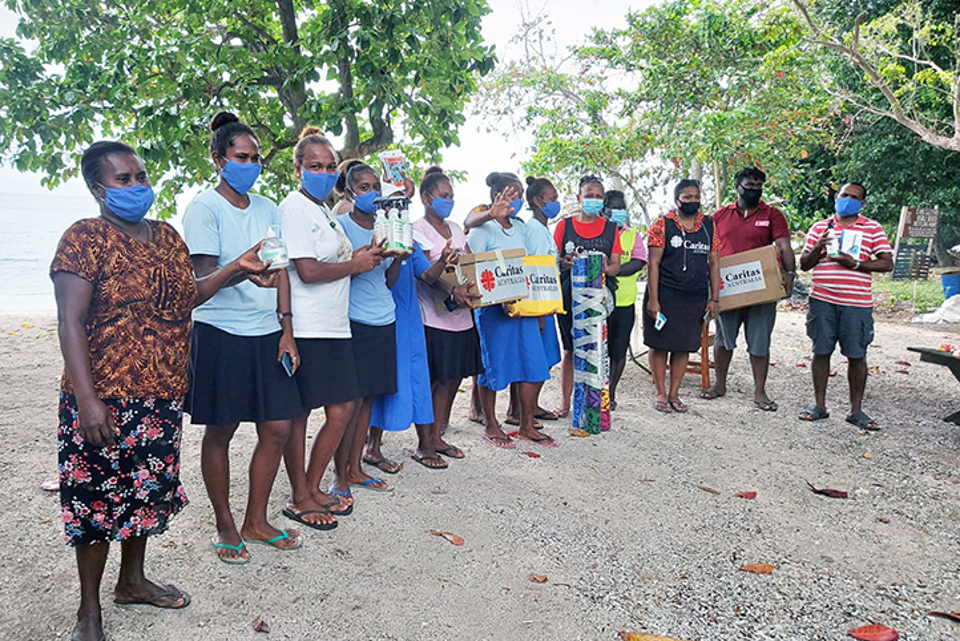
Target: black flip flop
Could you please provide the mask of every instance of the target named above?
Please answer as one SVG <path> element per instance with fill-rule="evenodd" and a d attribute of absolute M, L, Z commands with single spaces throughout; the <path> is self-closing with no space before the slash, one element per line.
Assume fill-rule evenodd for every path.
<path fill-rule="evenodd" d="M 800 420 L 808 421 L 812 422 L 829 418 L 830 414 L 825 407 L 816 404 L 812 404 L 803 411 L 799 416 Z"/>
<path fill-rule="evenodd" d="M 403 469 L 402 463 L 395 463 L 396 468 L 391 468 L 383 465 L 389 461 L 385 458 L 377 460 L 370 459 L 366 457 L 362 457 L 364 463 L 375 467 L 385 473 L 390 474 L 396 474 Z"/>
<path fill-rule="evenodd" d="M 419 456 L 415 453 L 410 457 L 428 469 L 437 470 L 447 469 L 450 465 L 446 460 L 439 456 L 429 457 L 423 456 Z M 441 462 L 443 465 L 428 465 L 426 461 L 435 462 Z"/>
<path fill-rule="evenodd" d="M 353 504 L 349 504 L 346 509 L 342 510 L 336 510 L 330 509 L 330 506 L 337 505 L 340 503 L 339 497 L 333 501 L 329 502 L 325 504 L 321 504 L 329 513 L 335 516 L 348 516 L 352 513 L 354 508 Z"/>
<path fill-rule="evenodd" d="M 322 510 L 307 510 L 296 512 L 289 508 L 285 508 L 281 511 L 283 516 L 305 526 L 316 530 L 325 531 L 335 529 L 340 524 L 336 521 L 329 523 L 315 523 L 307 521 L 302 517 L 312 514 L 332 514 L 326 507 Z"/>
<path fill-rule="evenodd" d="M 859 411 L 847 416 L 845 420 L 849 423 L 854 425 L 861 429 L 871 431 L 879 431 L 880 429 L 879 425 L 872 419 L 862 411 Z"/>
<path fill-rule="evenodd" d="M 451 445 L 447 447 L 442 449 L 437 449 L 435 450 L 437 454 L 440 454 L 446 457 L 459 460 L 465 458 L 464 452 L 455 446 Z"/>
<path fill-rule="evenodd" d="M 171 585 L 160 585 L 165 591 L 147 599 L 125 600 L 114 599 L 114 603 L 118 605 L 147 605 L 162 609 L 172 609 L 176 610 L 185 608 L 190 604 L 191 600 L 190 595 L 175 588 L 171 589 Z M 183 597 L 183 604 L 178 606 L 170 606 L 160 605 L 156 602 L 165 598 L 176 600 Z"/>

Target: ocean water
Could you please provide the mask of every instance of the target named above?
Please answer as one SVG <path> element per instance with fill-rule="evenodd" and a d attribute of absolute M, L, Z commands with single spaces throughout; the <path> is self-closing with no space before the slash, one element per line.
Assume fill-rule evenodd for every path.
<path fill-rule="evenodd" d="M 99 209 L 92 197 L 63 196 L 47 194 L 36 195 L 0 192 L 0 313 L 20 313 L 55 312 L 56 308 L 52 283 L 49 277 L 49 267 L 60 237 L 71 224 L 79 219 L 99 216 Z"/>

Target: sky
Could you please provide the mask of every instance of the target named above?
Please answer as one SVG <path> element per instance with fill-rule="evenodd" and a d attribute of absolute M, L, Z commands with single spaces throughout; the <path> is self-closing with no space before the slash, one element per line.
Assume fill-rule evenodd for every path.
<path fill-rule="evenodd" d="M 502 60 L 510 57 L 509 39 L 516 31 L 522 10 L 528 15 L 542 11 L 548 15 L 556 31 L 556 42 L 561 48 L 582 42 L 592 27 L 613 28 L 622 23 L 623 16 L 631 9 L 637 10 L 652 4 L 652 0 L 595 0 L 588 5 L 577 0 L 487 0 L 492 11 L 483 21 L 483 32 L 486 43 L 495 45 L 498 57 Z M 467 121 L 460 129 L 460 146 L 443 151 L 443 165 L 445 169 L 467 171 L 467 181 L 455 186 L 457 206 L 453 217 L 462 219 L 471 207 L 490 198 L 483 180 L 490 171 L 517 171 L 526 149 L 524 136 L 512 136 L 506 140 L 500 132 L 487 133 L 487 124 L 481 118 L 467 114 Z M 0 167 L 0 192 L 35 194 L 50 192 L 40 184 L 40 175 L 21 173 L 5 165 Z M 17 15 L 0 5 L 0 38 L 15 37 Z M 72 179 L 54 191 L 60 195 L 79 196 L 87 193 L 81 179 Z M 189 200 L 181 198 L 181 209 Z"/>

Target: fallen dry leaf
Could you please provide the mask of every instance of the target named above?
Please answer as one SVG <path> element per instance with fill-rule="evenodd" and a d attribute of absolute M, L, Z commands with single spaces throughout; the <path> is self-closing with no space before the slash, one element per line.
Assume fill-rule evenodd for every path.
<path fill-rule="evenodd" d="M 178 545 L 176 541 L 172 540 L 169 540 L 161 544 L 161 547 L 166 548 L 174 548 Z"/>
<path fill-rule="evenodd" d="M 900 638 L 897 631 L 891 628 L 882 625 L 872 624 L 853 629 L 848 632 L 849 636 L 862 641 L 895 641 Z"/>
<path fill-rule="evenodd" d="M 262 618 L 258 617 L 253 621 L 252 627 L 254 631 L 260 633 L 270 633 L 270 626 Z"/>
<path fill-rule="evenodd" d="M 898 369 L 894 372 L 901 374 L 908 374 L 910 373 L 909 370 L 903 369 Z"/>
<path fill-rule="evenodd" d="M 755 499 L 758 493 L 754 491 L 741 491 L 736 494 L 737 497 L 750 500 Z"/>
<path fill-rule="evenodd" d="M 910 362 L 904 361 L 900 360 L 902 361 L 896 361 L 895 364 L 907 367 L 911 367 L 912 366 Z"/>
<path fill-rule="evenodd" d="M 644 633 L 634 633 L 632 632 L 620 631 L 619 635 L 622 641 L 680 641 L 679 639 L 659 635 Z"/>
<path fill-rule="evenodd" d="M 530 574 L 528 579 L 532 582 L 537 583 L 546 583 L 548 579 L 546 575 L 536 574 Z"/>
<path fill-rule="evenodd" d="M 441 537 L 446 539 L 452 544 L 456 546 L 462 546 L 465 544 L 465 540 L 460 536 L 450 532 L 444 532 L 435 530 L 431 530 L 427 532 L 432 535 Z"/>
<path fill-rule="evenodd" d="M 950 612 L 942 611 L 929 611 L 929 615 L 948 619 L 958 623 L 960 623 L 960 611 L 954 611 Z"/>
<path fill-rule="evenodd" d="M 807 484 L 814 493 L 834 498 L 844 499 L 848 498 L 848 493 L 845 491 L 828 488 L 821 488 L 819 489 L 815 487 L 808 481 L 806 481 Z"/>
<path fill-rule="evenodd" d="M 741 571 L 759 574 L 771 574 L 773 570 L 773 565 L 762 563 L 746 564 L 738 569 Z"/>
<path fill-rule="evenodd" d="M 863 458 L 868 459 L 872 458 L 872 454 L 869 452 L 867 452 L 863 454 Z"/>
<path fill-rule="evenodd" d="M 875 366 L 868 366 L 868 374 L 871 375 L 878 375 L 882 372 L 880 366 L 873 365 Z"/>
<path fill-rule="evenodd" d="M 526 451 L 521 453 L 531 458 L 540 458 L 541 454 L 535 452 L 530 451 Z"/>
<path fill-rule="evenodd" d="M 889 517 L 883 516 L 878 516 L 877 518 L 876 516 L 876 521 L 881 522 L 879 523 L 889 524 L 891 521 Z"/>
<path fill-rule="evenodd" d="M 702 490 L 719 496 L 721 493 L 720 491 L 705 485 L 699 485 L 698 488 Z"/>
<path fill-rule="evenodd" d="M 798 362 L 796 366 L 800 368 L 806 368 L 807 366 L 808 365 L 804 362 Z"/>
<path fill-rule="evenodd" d="M 779 362 L 775 361 L 771 361 L 769 364 L 770 367 L 775 367 L 779 365 Z"/>
<path fill-rule="evenodd" d="M 41 490 L 48 492 L 59 492 L 60 486 L 58 479 L 57 481 L 47 481 L 43 482 L 40 486 Z"/>
<path fill-rule="evenodd" d="M 583 430 L 575 428 L 572 428 L 567 431 L 572 436 L 579 438 L 588 437 L 591 435 L 589 433 Z"/>

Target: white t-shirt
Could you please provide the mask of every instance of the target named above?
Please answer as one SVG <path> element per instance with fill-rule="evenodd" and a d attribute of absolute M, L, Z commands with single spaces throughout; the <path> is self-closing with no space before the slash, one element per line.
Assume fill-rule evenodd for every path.
<path fill-rule="evenodd" d="M 291 263 L 288 269 L 290 284 L 294 336 L 298 338 L 351 338 L 349 315 L 350 276 L 329 282 L 305 283 L 300 279 L 293 261 L 300 258 L 312 258 L 324 263 L 341 263 L 351 259 L 353 247 L 339 223 L 325 205 L 315 203 L 298 190 L 287 195 L 279 206 L 282 224 L 282 236 L 286 244 Z"/>

